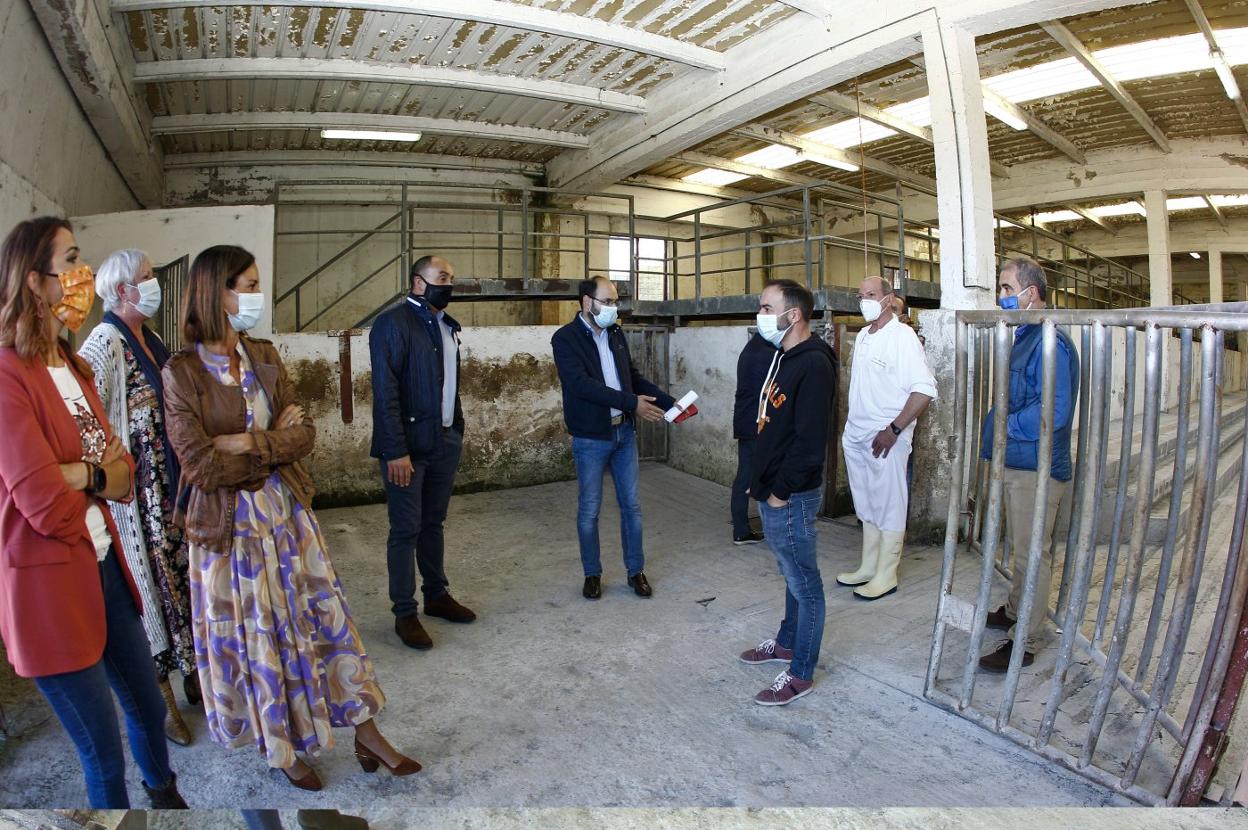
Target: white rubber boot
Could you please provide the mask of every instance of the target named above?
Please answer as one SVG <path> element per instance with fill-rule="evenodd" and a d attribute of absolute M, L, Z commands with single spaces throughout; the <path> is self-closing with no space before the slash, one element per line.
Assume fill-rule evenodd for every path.
<path fill-rule="evenodd" d="M 853 592 L 856 597 L 866 600 L 875 600 L 895 592 L 898 585 L 897 574 L 904 538 L 904 532 L 881 531 L 881 542 L 877 570 L 872 580 Z"/>
<path fill-rule="evenodd" d="M 863 535 L 862 558 L 860 566 L 855 572 L 845 572 L 837 575 L 836 580 L 839 585 L 850 587 L 864 585 L 870 582 L 876 573 L 880 551 L 882 531 L 876 526 L 863 521 L 862 528 Z"/>

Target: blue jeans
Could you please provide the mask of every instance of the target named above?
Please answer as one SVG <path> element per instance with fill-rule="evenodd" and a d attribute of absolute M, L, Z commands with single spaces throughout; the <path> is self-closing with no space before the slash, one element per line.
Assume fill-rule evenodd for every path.
<path fill-rule="evenodd" d="M 750 532 L 748 509 L 752 462 L 756 439 L 737 439 L 738 457 L 736 474 L 730 494 L 730 510 L 732 519 L 734 538 L 742 538 L 748 536 Z"/>
<path fill-rule="evenodd" d="M 603 480 L 606 470 L 610 469 L 621 516 L 621 538 L 624 561 L 629 577 L 644 571 L 644 555 L 642 543 L 642 521 L 638 495 L 639 465 L 634 425 L 626 420 L 613 429 L 613 439 L 607 440 L 573 437 L 572 448 L 578 479 L 578 507 L 577 522 L 580 553 L 585 577 L 596 576 L 602 573 L 598 528 L 598 521 L 603 495 Z"/>
<path fill-rule="evenodd" d="M 168 784 L 172 777 L 164 731 L 166 709 L 157 681 L 148 643 L 137 609 L 113 549 L 99 565 L 105 606 L 106 642 L 100 661 L 79 671 L 33 678 L 40 692 L 46 697 L 76 747 L 85 776 L 89 805 L 97 809 L 125 809 L 130 807 L 125 780 L 125 760 L 110 686 L 124 710 L 131 753 L 148 787 L 156 790 Z"/>
<path fill-rule="evenodd" d="M 786 581 L 785 615 L 775 639 L 780 646 L 794 651 L 789 672 L 800 680 L 811 680 L 818 661 L 825 620 L 825 597 L 817 560 L 816 531 L 816 515 L 820 502 L 820 491 L 816 489 L 792 494 L 783 508 L 772 508 L 765 500 L 758 502 L 764 535 L 777 559 L 780 571 Z"/>
<path fill-rule="evenodd" d="M 412 458 L 413 474 L 409 487 L 399 487 L 389 482 L 386 460 L 380 462 L 387 504 L 390 528 L 387 544 L 387 568 L 392 612 L 397 618 L 416 614 L 418 605 L 415 597 L 417 568 L 421 576 L 421 590 L 426 603 L 447 593 L 449 583 L 444 570 L 444 525 L 462 450 L 462 434 L 451 428 L 443 430 L 439 445 L 428 458 Z"/>

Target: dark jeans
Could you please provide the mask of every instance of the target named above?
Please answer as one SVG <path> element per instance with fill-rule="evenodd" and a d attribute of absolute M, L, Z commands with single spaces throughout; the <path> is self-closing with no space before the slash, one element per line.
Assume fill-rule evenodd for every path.
<path fill-rule="evenodd" d="M 818 661 L 825 620 L 825 598 L 817 560 L 816 535 L 816 515 L 821 499 L 820 491 L 816 489 L 791 495 L 785 507 L 775 508 L 762 501 L 758 502 L 765 537 L 777 559 L 780 571 L 786 581 L 785 615 L 775 639 L 778 644 L 793 651 L 789 673 L 802 680 L 811 680 Z"/>
<path fill-rule="evenodd" d="M 736 476 L 733 482 L 730 497 L 730 506 L 734 538 L 747 537 L 751 531 L 749 524 L 748 507 L 750 499 L 749 492 L 753 457 L 756 439 L 738 439 L 737 467 Z"/>
<path fill-rule="evenodd" d="M 130 807 L 125 780 L 125 761 L 111 688 L 125 713 L 127 735 L 132 755 L 148 787 L 158 789 L 168 784 L 172 777 L 164 731 L 166 709 L 156 679 L 153 661 L 136 606 L 113 549 L 99 565 L 105 605 L 106 643 L 100 661 L 89 667 L 73 672 L 34 678 L 39 691 L 46 697 L 76 747 L 85 776 L 89 805 L 97 809 L 126 809 Z"/>
<path fill-rule="evenodd" d="M 242 814 L 249 830 L 283 830 L 279 812 L 274 809 L 264 809 L 262 810 L 241 810 Z"/>
<path fill-rule="evenodd" d="M 417 613 L 415 574 L 418 567 L 421 577 L 421 589 L 426 602 L 447 593 L 448 582 L 444 569 L 444 525 L 462 449 L 462 434 L 453 429 L 443 429 L 440 445 L 426 458 L 412 459 L 413 475 L 409 487 L 399 487 L 389 482 L 385 460 L 380 463 L 387 501 L 390 529 L 387 546 L 387 563 L 392 611 L 397 618 Z"/>
<path fill-rule="evenodd" d="M 644 554 L 642 540 L 642 520 L 638 494 L 639 464 L 634 425 L 627 420 L 613 428 L 613 438 L 609 440 L 573 437 L 572 448 L 578 479 L 578 505 L 577 522 L 580 553 L 585 577 L 596 576 L 602 573 L 598 527 L 598 522 L 603 496 L 603 481 L 606 470 L 610 469 L 621 517 L 621 539 L 624 561 L 628 575 L 632 576 L 644 571 Z"/>

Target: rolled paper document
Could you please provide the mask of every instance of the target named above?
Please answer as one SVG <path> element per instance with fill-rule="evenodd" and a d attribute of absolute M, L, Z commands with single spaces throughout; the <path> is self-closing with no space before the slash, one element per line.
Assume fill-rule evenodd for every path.
<path fill-rule="evenodd" d="M 698 398 L 697 392 L 689 391 L 670 409 L 665 412 L 664 418 L 669 422 L 675 422 L 685 409 L 691 406 Z"/>

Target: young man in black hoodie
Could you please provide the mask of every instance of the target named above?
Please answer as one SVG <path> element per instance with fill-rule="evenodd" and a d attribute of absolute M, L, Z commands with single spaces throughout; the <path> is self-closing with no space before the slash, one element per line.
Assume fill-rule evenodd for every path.
<path fill-rule="evenodd" d="M 758 438 L 753 461 L 751 495 L 758 501 L 764 534 L 775 555 L 786 584 L 785 615 L 776 636 L 743 653 L 739 659 L 747 663 L 790 662 L 789 667 L 753 699 L 760 705 L 782 706 L 811 692 L 824 628 L 825 598 L 817 558 L 815 518 L 820 504 L 824 460 L 837 379 L 835 353 L 809 329 L 815 303 L 810 291 L 790 280 L 773 280 L 764 287 L 757 321 L 760 335 L 778 348 L 760 393 L 757 418 Z"/>

